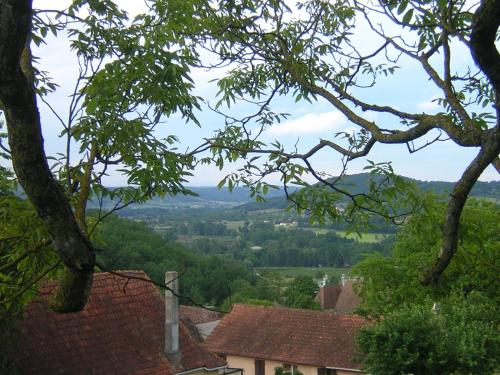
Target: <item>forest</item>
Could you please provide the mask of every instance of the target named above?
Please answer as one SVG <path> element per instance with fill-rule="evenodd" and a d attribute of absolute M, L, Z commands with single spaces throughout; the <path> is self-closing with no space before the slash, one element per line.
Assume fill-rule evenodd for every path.
<path fill-rule="evenodd" d="M 295 266 L 316 267 L 347 267 L 358 262 L 364 254 L 376 251 L 384 254 L 388 253 L 391 242 L 390 236 L 386 234 L 388 239 L 373 243 L 362 242 L 340 236 L 334 230 L 328 230 L 324 233 L 318 233 L 322 228 L 288 228 L 268 222 L 246 222 L 237 230 L 228 230 L 224 224 L 217 224 L 201 221 L 196 221 L 189 224 L 183 224 L 181 228 L 174 226 L 166 233 L 175 233 L 177 238 L 181 238 L 191 247 L 204 254 L 225 255 L 244 262 L 253 267 L 291 267 Z"/>
<path fill-rule="evenodd" d="M 269 304 L 278 303 L 285 303 L 283 293 L 288 283 L 278 274 L 263 271 L 255 272 L 254 268 L 246 262 L 239 261 L 237 256 L 230 255 L 239 252 L 238 247 L 227 254 L 221 253 L 215 255 L 198 248 L 189 248 L 154 232 L 144 224 L 120 218 L 116 216 L 110 216 L 99 229 L 95 241 L 98 248 L 98 261 L 108 269 L 118 270 L 129 269 L 142 269 L 155 281 L 161 284 L 166 270 L 177 270 L 180 275 L 180 294 L 187 298 L 180 303 L 206 305 L 227 309 L 235 302 L 265 303 Z M 309 277 L 309 283 L 313 285 L 308 295 L 308 300 L 312 301 L 318 285 Z"/>

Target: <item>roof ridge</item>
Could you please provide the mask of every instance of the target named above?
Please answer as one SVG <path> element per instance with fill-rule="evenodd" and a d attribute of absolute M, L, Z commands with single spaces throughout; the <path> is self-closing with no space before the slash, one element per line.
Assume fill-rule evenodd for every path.
<path fill-rule="evenodd" d="M 319 367 L 326 367 L 352 369 L 359 370 L 361 366 L 353 360 L 356 351 L 355 340 L 356 332 L 363 326 L 369 323 L 363 317 L 324 311 L 265 306 L 241 304 L 236 304 L 231 312 L 225 316 L 205 342 L 208 348 L 217 353 L 254 357 L 285 362 L 309 364 Z"/>
<path fill-rule="evenodd" d="M 271 306 L 257 305 L 241 303 L 235 303 L 234 305 L 233 303 L 233 308 L 239 305 L 239 306 L 255 308 L 260 309 L 277 309 L 288 310 L 301 311 L 310 313 L 338 315 L 340 315 L 340 314 L 330 311 L 320 310 L 316 310 L 301 308 L 282 306 Z"/>
<path fill-rule="evenodd" d="M 119 270 L 111 270 L 107 271 L 97 272 L 93 273 L 96 275 L 105 274 L 115 274 L 116 276 L 116 273 L 139 273 L 143 274 L 147 276 L 146 272 L 144 270 L 138 269 L 123 269 Z"/>

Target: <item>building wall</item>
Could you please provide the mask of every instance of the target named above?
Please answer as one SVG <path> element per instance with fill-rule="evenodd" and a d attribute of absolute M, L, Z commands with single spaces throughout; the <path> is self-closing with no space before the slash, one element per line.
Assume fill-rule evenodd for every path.
<path fill-rule="evenodd" d="M 244 357 L 234 356 L 229 356 L 229 355 L 225 357 L 229 368 L 240 368 L 244 370 L 243 375 L 254 375 L 255 371 L 254 359 Z M 267 368 L 266 370 L 266 375 L 267 373 Z"/>
<path fill-rule="evenodd" d="M 281 367 L 283 363 L 283 362 L 272 361 L 270 360 L 266 360 L 265 363 L 265 375 L 274 375 L 275 368 L 277 367 Z M 298 366 L 298 370 L 304 375 L 317 375 L 317 367 L 312 366 L 300 365 L 296 365 Z"/>
<path fill-rule="evenodd" d="M 228 355 L 226 358 L 229 368 L 240 368 L 244 370 L 243 375 L 255 375 L 255 366 L 254 359 L 245 357 L 236 356 L 232 356 Z M 276 367 L 281 367 L 284 362 L 280 362 L 269 360 L 265 360 L 265 375 L 274 375 L 274 371 Z M 298 370 L 304 375 L 318 375 L 317 367 L 313 366 L 302 365 L 298 365 Z M 337 375 L 345 375 L 362 374 L 359 372 L 353 372 L 349 371 L 337 370 Z"/>
<path fill-rule="evenodd" d="M 198 369 L 198 370 L 191 372 L 189 372 L 189 375 L 217 375 L 225 370 L 216 370 L 208 371 L 204 369 Z"/>

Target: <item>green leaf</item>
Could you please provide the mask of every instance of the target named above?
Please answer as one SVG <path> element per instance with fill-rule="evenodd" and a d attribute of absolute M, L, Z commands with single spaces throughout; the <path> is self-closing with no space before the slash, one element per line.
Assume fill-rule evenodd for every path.
<path fill-rule="evenodd" d="M 398 15 L 402 14 L 406 9 L 408 5 L 408 0 L 401 0 L 397 10 Z"/>
<path fill-rule="evenodd" d="M 412 18 L 413 14 L 413 9 L 411 9 L 407 12 L 406 12 L 403 18 L 403 23 L 408 24 L 409 24 Z"/>

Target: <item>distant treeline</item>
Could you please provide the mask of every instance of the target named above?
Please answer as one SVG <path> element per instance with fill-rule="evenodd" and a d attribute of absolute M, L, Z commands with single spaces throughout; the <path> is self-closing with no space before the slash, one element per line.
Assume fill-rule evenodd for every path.
<path fill-rule="evenodd" d="M 324 233 L 318 233 L 310 229 L 283 227 L 277 227 L 269 222 L 246 222 L 239 229 L 228 229 L 225 224 L 199 221 L 174 224 L 167 232 L 171 236 L 181 235 L 192 249 L 207 255 L 221 255 L 245 262 L 248 266 L 257 267 L 285 267 L 296 266 L 315 267 L 319 266 L 334 267 L 342 267 L 351 265 L 359 261 L 363 255 L 376 251 L 383 254 L 388 254 L 393 241 L 392 236 L 386 238 L 378 243 L 364 243 L 342 237 L 331 231 Z"/>
<path fill-rule="evenodd" d="M 224 240 L 219 237 L 212 239 L 205 237 L 194 239 L 188 247 L 176 241 L 174 237 L 156 233 L 144 223 L 128 220 L 112 215 L 99 227 L 94 239 L 98 252 L 98 261 L 109 269 L 120 270 L 128 269 L 143 270 L 156 282 L 162 283 L 164 279 L 164 271 L 175 270 L 181 274 L 180 283 L 181 294 L 188 296 L 197 302 L 220 306 L 225 303 L 231 296 L 244 294 L 253 298 L 273 301 L 276 297 L 276 284 L 254 274 L 253 266 L 342 266 L 355 264 L 365 253 L 376 251 L 387 253 L 392 243 L 392 238 L 376 244 L 366 244 L 343 238 L 332 232 L 324 234 L 315 234 L 312 230 L 298 229 L 280 229 L 269 223 L 248 223 L 239 229 L 228 230 L 224 225 L 193 225 L 193 229 L 199 233 L 205 233 L 210 227 L 218 234 L 233 234 Z M 187 299 L 183 303 L 190 303 Z"/>
<path fill-rule="evenodd" d="M 255 283 L 253 273 L 240 262 L 225 258 L 214 256 L 201 256 L 178 243 L 170 241 L 155 233 L 144 224 L 120 218 L 116 216 L 110 216 L 100 227 L 95 239 L 95 243 L 99 249 L 98 260 L 108 268 L 116 270 L 130 269 L 143 270 L 156 282 L 163 283 L 165 270 L 177 270 L 180 274 L 180 291 L 182 295 L 188 296 L 197 302 L 221 305 L 224 300 L 234 293 L 233 286 L 237 280 L 243 280 L 249 283 Z M 188 300 L 180 302 L 189 304 Z"/>

